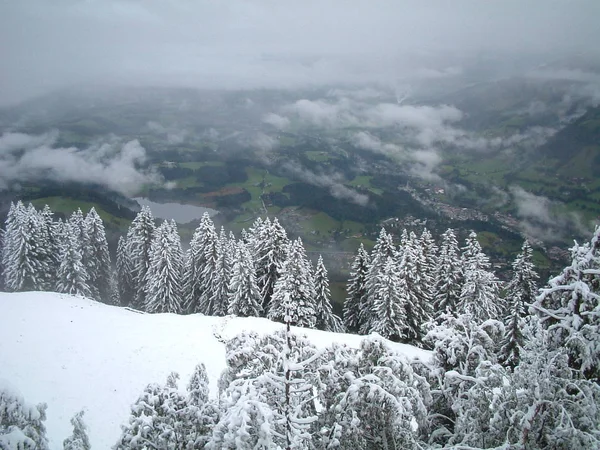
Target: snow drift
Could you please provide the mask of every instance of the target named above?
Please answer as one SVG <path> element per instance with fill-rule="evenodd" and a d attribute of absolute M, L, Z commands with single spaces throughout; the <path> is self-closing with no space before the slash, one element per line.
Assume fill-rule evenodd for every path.
<path fill-rule="evenodd" d="M 217 380 L 225 365 L 225 341 L 243 331 L 272 332 L 284 326 L 262 318 L 210 317 L 199 315 L 145 314 L 123 308 L 109 306 L 84 298 L 45 292 L 22 293 L 0 293 L 0 380 L 5 379 L 21 393 L 29 404 L 48 403 L 46 426 L 51 449 L 62 449 L 62 442 L 72 431 L 69 420 L 79 410 L 84 409 L 92 448 L 109 449 L 115 444 L 120 434 L 120 425 L 126 421 L 130 407 L 148 383 L 155 382 L 163 384 L 171 370 L 181 374 L 180 387 L 184 388 L 196 364 L 205 362 L 213 395 L 217 394 Z M 334 342 L 344 343 L 357 349 L 361 340 L 360 336 L 297 328 L 296 333 L 305 334 L 317 347 L 324 347 Z M 430 353 L 408 345 L 391 344 L 394 349 L 410 358 L 430 359 Z"/>

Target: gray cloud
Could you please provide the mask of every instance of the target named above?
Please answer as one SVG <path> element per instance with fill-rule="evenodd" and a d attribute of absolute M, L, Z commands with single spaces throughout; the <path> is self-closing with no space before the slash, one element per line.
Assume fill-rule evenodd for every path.
<path fill-rule="evenodd" d="M 556 242 L 561 240 L 568 236 L 572 236 L 573 232 L 583 236 L 588 235 L 591 231 L 591 227 L 585 224 L 581 216 L 574 212 L 566 212 L 564 206 L 558 202 L 549 199 L 543 196 L 539 196 L 529 192 L 518 186 L 511 186 L 509 190 L 517 209 L 517 217 L 521 220 L 520 224 L 524 233 L 528 236 L 547 242 Z"/>
<path fill-rule="evenodd" d="M 0 136 L 0 188 L 6 188 L 22 182 L 44 179 L 65 182 L 94 183 L 128 195 L 132 194 L 144 184 L 161 182 L 161 177 L 153 171 L 141 168 L 146 160 L 146 152 L 137 140 L 122 142 L 114 137 L 106 142 L 99 142 L 85 149 L 69 148 L 53 148 L 59 133 L 53 132 L 44 135 L 34 136 L 18 133 L 5 133 Z"/>
<path fill-rule="evenodd" d="M 368 196 L 360 193 L 348 187 L 343 184 L 343 176 L 338 173 L 317 174 L 308 170 L 293 162 L 289 162 L 283 165 L 283 168 L 296 178 L 313 185 L 328 188 L 331 194 L 336 198 L 347 200 L 361 206 L 366 206 L 369 200 Z"/>
<path fill-rule="evenodd" d="M 262 121 L 273 126 L 279 130 L 283 130 L 289 127 L 291 121 L 286 117 L 282 116 L 272 113 L 270 113 L 263 116 Z"/>
<path fill-rule="evenodd" d="M 0 42 L 11 44 L 1 46 L 0 103 L 13 102 L 54 88 L 82 84 L 108 83 L 232 88 L 249 87 L 295 87 L 328 84 L 369 82 L 393 85 L 400 79 L 437 79 L 455 76 L 463 70 L 456 60 L 462 55 L 495 55 L 512 54 L 523 57 L 534 54 L 559 55 L 584 51 L 597 53 L 596 43 L 600 38 L 597 20 L 600 10 L 597 0 L 548 0 L 485 2 L 477 0 L 446 1 L 390 0 L 272 1 L 268 0 L 215 2 L 208 0 L 182 1 L 154 0 L 27 0 L 0 2 Z"/>

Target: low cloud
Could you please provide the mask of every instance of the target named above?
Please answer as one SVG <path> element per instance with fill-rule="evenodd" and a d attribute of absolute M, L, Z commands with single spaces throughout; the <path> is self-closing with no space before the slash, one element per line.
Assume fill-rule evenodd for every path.
<path fill-rule="evenodd" d="M 279 130 L 283 130 L 288 128 L 290 124 L 290 120 L 286 117 L 278 115 L 279 114 L 269 113 L 262 118 L 263 122 L 271 125 Z"/>
<path fill-rule="evenodd" d="M 166 127 L 157 122 L 153 121 L 149 121 L 146 126 L 153 132 L 159 136 L 164 137 L 169 145 L 176 145 L 181 144 L 186 141 L 187 137 L 189 136 L 189 132 L 184 129 L 180 129 L 172 127 Z"/>
<path fill-rule="evenodd" d="M 529 236 L 547 242 L 555 242 L 560 241 L 575 234 L 582 235 L 587 235 L 590 231 L 590 227 L 585 224 L 581 216 L 574 212 L 565 212 L 560 203 L 549 199 L 543 196 L 539 196 L 529 192 L 518 186 L 511 186 L 509 190 L 517 209 L 516 214 L 521 221 L 520 224 L 524 233 Z"/>
<path fill-rule="evenodd" d="M 146 151 L 137 140 L 123 142 L 113 138 L 106 142 L 100 142 L 85 149 L 71 148 L 54 148 L 59 132 L 40 135 L 30 135 L 19 133 L 5 133 L 0 136 L 0 188 L 6 189 L 24 182 L 34 182 L 38 180 L 48 180 L 62 182 L 94 183 L 127 195 L 132 195 L 144 184 L 162 182 L 161 178 L 155 171 L 143 168 L 146 161 Z"/>
<path fill-rule="evenodd" d="M 296 178 L 313 185 L 321 187 L 328 188 L 332 196 L 339 199 L 347 200 L 361 206 L 366 206 L 369 200 L 368 196 L 360 193 L 348 187 L 343 184 L 343 176 L 337 173 L 317 174 L 306 169 L 295 163 L 290 163 L 283 164 L 283 168 Z"/>

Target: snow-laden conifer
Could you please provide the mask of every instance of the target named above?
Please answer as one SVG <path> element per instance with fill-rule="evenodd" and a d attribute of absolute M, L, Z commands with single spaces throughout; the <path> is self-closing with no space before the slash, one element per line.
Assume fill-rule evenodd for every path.
<path fill-rule="evenodd" d="M 429 274 L 430 269 L 421 242 L 413 232 L 411 232 L 403 248 L 402 256 L 400 258 L 398 270 L 398 275 L 401 281 L 401 287 L 405 312 L 405 316 L 406 336 L 410 342 L 419 345 L 422 339 L 422 327 L 431 318 L 432 312 L 432 289 L 431 291 L 432 280 Z"/>
<path fill-rule="evenodd" d="M 370 264 L 370 259 L 368 254 L 365 250 L 363 244 L 361 243 L 351 267 L 347 290 L 347 297 L 344 303 L 343 316 L 344 325 L 347 330 L 358 332 L 362 325 L 360 320 L 363 309 L 368 307 L 366 287 L 366 280 Z"/>
<path fill-rule="evenodd" d="M 177 382 L 179 375 L 173 372 L 168 378 L 165 387 L 155 383 L 147 386 L 136 402 L 132 407 L 128 423 L 122 426 L 122 434 L 114 448 L 118 450 L 145 450 L 149 449 L 178 450 L 186 448 L 188 427 L 184 419 L 187 406 L 186 398 L 178 391 Z"/>
<path fill-rule="evenodd" d="M 290 241 L 285 230 L 276 218 L 272 221 L 268 218 L 263 221 L 258 219 L 249 233 L 249 244 L 255 264 L 257 281 L 262 297 L 263 314 L 268 315 L 271 305 L 271 299 L 273 295 L 276 282 L 280 274 L 280 271 L 287 257 L 287 250 L 289 247 Z"/>
<path fill-rule="evenodd" d="M 146 297 L 145 310 L 152 313 L 158 313 L 162 312 L 177 313 L 181 312 L 182 286 L 182 250 L 179 236 L 175 222 L 166 220 L 155 230 L 150 252 L 150 265 L 146 274 L 145 284 L 146 288 Z"/>
<path fill-rule="evenodd" d="M 460 251 L 455 233 L 453 229 L 447 229 L 442 235 L 442 239 L 439 252 L 439 257 L 437 262 L 434 292 L 434 315 L 437 317 L 444 314 L 456 314 L 457 310 L 457 306 L 460 298 L 463 280 L 463 265 L 461 260 Z"/>
<path fill-rule="evenodd" d="M 228 313 L 238 316 L 247 317 L 253 316 L 258 317 L 262 315 L 262 300 L 256 279 L 255 272 L 254 263 L 249 250 L 243 242 L 239 242 L 236 249 L 235 258 L 229 286 L 229 298 Z"/>
<path fill-rule="evenodd" d="M 542 323 L 548 330 L 548 342 L 551 348 L 567 348 L 570 366 L 586 378 L 600 381 L 600 231 L 598 227 L 589 243 L 582 245 L 575 244 L 571 250 L 572 262 L 561 274 L 549 281 L 549 285 L 543 289 L 533 304 L 533 309 L 540 318 Z"/>
<path fill-rule="evenodd" d="M 36 406 L 27 403 L 22 396 L 9 386 L 0 385 L 0 449 L 5 450 L 49 450 L 48 441 L 46 437 L 46 430 L 44 422 L 46 419 L 46 404 L 40 404 Z"/>
<path fill-rule="evenodd" d="M 320 254 L 315 271 L 314 281 L 316 294 L 316 308 L 317 314 L 316 327 L 322 330 L 334 332 L 343 332 L 344 330 L 341 320 L 338 316 L 334 314 L 331 302 L 331 293 L 329 287 L 329 283 L 328 274 L 321 255 Z"/>
<path fill-rule="evenodd" d="M 83 420 L 84 411 L 83 410 L 75 414 L 71 419 L 71 423 L 73 427 L 73 431 L 72 435 L 65 439 L 63 443 L 63 450 L 91 450 L 91 445 L 87 433 L 87 427 Z"/>
<path fill-rule="evenodd" d="M 408 291 L 403 278 L 401 278 L 395 261 L 390 257 L 386 264 L 377 275 L 376 282 L 372 285 L 374 290 L 372 297 L 372 311 L 368 331 L 377 333 L 386 338 L 398 341 L 407 337 L 407 328 L 406 305 Z"/>
<path fill-rule="evenodd" d="M 537 293 L 536 281 L 539 277 L 536 272 L 532 260 L 532 248 L 526 240 L 522 245 L 522 250 L 513 263 L 513 275 L 506 287 L 506 298 L 507 308 L 504 319 L 505 331 L 501 344 L 499 359 L 503 364 L 514 368 L 519 362 L 521 353 L 525 343 L 523 332 L 529 312 L 529 307 L 535 300 Z"/>
<path fill-rule="evenodd" d="M 345 450 L 375 448 L 381 449 L 404 448 L 419 448 L 422 444 L 419 438 L 420 430 L 426 426 L 427 408 L 432 401 L 427 380 L 413 371 L 407 360 L 391 351 L 381 338 L 367 338 L 362 341 L 358 359 L 352 363 L 344 373 L 342 383 L 324 415 L 329 418 L 323 430 L 326 448 L 337 448 Z"/>
<path fill-rule="evenodd" d="M 121 236 L 118 241 L 116 257 L 116 274 L 119 304 L 124 306 L 132 304 L 134 297 L 134 279 L 133 262 L 127 242 L 125 237 Z"/>
<path fill-rule="evenodd" d="M 60 259 L 60 263 L 56 278 L 56 289 L 58 292 L 89 297 L 92 295 L 88 282 L 89 278 L 86 268 L 83 263 L 82 258 L 83 251 L 81 247 L 81 242 L 78 238 L 80 231 L 74 223 L 68 222 L 65 226 L 66 239 L 63 244 Z"/>
<path fill-rule="evenodd" d="M 11 205 L 6 222 L 4 241 L 3 256 L 4 281 L 5 287 L 8 291 L 46 290 L 50 281 L 47 276 L 50 271 L 48 267 L 48 257 L 45 238 L 45 226 L 41 217 L 32 206 L 27 208 L 20 202 Z"/>
<path fill-rule="evenodd" d="M 460 314 L 470 314 L 476 322 L 481 323 L 489 319 L 496 319 L 500 317 L 503 310 L 501 301 L 499 294 L 500 283 L 490 268 L 489 258 L 483 253 L 475 232 L 471 232 L 466 241 L 466 245 L 463 254 L 464 280 L 457 309 Z"/>
<path fill-rule="evenodd" d="M 146 206 L 142 206 L 141 211 L 137 214 L 128 230 L 126 242 L 127 253 L 131 259 L 133 278 L 133 285 L 134 297 L 131 302 L 130 306 L 136 309 L 142 310 L 146 302 L 146 274 L 150 265 L 150 251 L 155 229 L 154 219 L 150 208 Z"/>
<path fill-rule="evenodd" d="M 269 319 L 282 322 L 286 322 L 286 314 L 290 314 L 290 323 L 294 325 L 311 328 L 315 327 L 317 314 L 316 307 L 316 295 L 313 274 L 300 237 L 289 245 L 288 256 L 280 270 L 280 274 L 275 284 L 268 314 Z"/>
<path fill-rule="evenodd" d="M 232 265 L 232 260 L 231 247 L 228 238 L 223 227 L 221 230 L 217 244 L 217 254 L 214 269 L 212 276 L 212 286 L 207 290 L 212 297 L 210 302 L 213 306 L 213 314 L 219 316 L 223 316 L 228 313 L 229 299 L 229 285 L 231 277 Z"/>
<path fill-rule="evenodd" d="M 373 319 L 375 300 L 379 292 L 380 275 L 389 261 L 397 259 L 397 252 L 392 240 L 392 236 L 386 232 L 383 227 L 371 252 L 371 261 L 367 275 L 365 284 L 367 301 L 360 312 L 358 321 L 361 325 L 360 333 L 364 334 L 369 331 Z"/>
<path fill-rule="evenodd" d="M 85 217 L 85 224 L 89 248 L 88 253 L 89 260 L 86 267 L 88 275 L 88 281 L 93 297 L 97 300 L 109 303 L 111 294 L 111 283 L 112 273 L 110 255 L 103 222 L 93 206 Z"/>
<path fill-rule="evenodd" d="M 190 313 L 201 312 L 205 314 L 213 314 L 210 296 L 206 291 L 212 279 L 212 274 L 208 273 L 209 279 L 205 279 L 204 271 L 208 265 L 207 254 L 210 254 L 209 249 L 216 249 L 218 238 L 213 222 L 208 213 L 204 213 L 199 225 L 196 229 L 192 237 L 185 261 L 184 277 L 184 284 L 185 310 Z"/>

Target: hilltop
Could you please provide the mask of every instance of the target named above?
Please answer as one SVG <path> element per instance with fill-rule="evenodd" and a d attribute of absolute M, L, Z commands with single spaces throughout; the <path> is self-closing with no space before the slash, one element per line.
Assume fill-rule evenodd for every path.
<path fill-rule="evenodd" d="M 62 441 L 71 434 L 70 416 L 84 408 L 92 447 L 105 450 L 115 444 L 120 434 L 120 426 L 127 420 L 130 406 L 149 382 L 164 383 L 170 371 L 177 371 L 181 376 L 183 390 L 196 364 L 202 362 L 206 365 L 212 396 L 216 395 L 218 378 L 225 367 L 225 341 L 243 331 L 255 331 L 262 334 L 276 331 L 284 325 L 261 318 L 211 317 L 200 315 L 148 314 L 103 304 L 85 298 L 47 292 L 27 292 L 23 293 L 0 293 L 0 359 L 2 366 L 0 381 L 6 380 L 32 404 L 43 402 L 48 404 L 46 425 L 52 450 L 62 448 Z M 306 335 L 320 349 L 336 341 L 357 349 L 364 336 L 332 333 L 309 329 L 295 328 L 297 333 Z M 389 343 L 393 348 L 410 358 L 430 359 L 429 352 L 408 345 Z"/>

